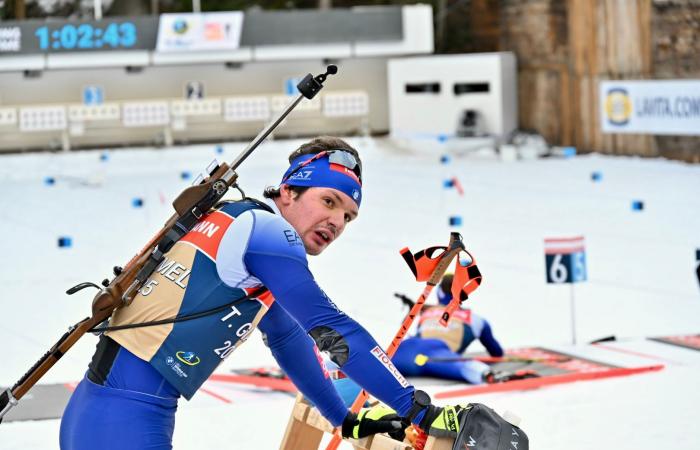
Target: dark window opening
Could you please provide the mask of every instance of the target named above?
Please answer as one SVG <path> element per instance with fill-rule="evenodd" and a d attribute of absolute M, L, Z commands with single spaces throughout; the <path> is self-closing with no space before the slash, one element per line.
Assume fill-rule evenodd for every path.
<path fill-rule="evenodd" d="M 405 85 L 405 93 L 440 93 L 440 83 L 435 82 L 433 83 L 411 83 Z"/>
<path fill-rule="evenodd" d="M 457 95 L 473 93 L 487 93 L 491 90 L 488 82 L 484 82 L 480 83 L 454 83 L 454 94 Z"/>

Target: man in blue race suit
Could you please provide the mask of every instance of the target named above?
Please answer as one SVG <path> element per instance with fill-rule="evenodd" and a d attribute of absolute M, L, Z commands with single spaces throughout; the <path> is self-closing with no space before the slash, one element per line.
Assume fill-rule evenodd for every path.
<path fill-rule="evenodd" d="M 431 377 L 463 381 L 473 384 L 496 383 L 538 376 L 532 370 L 504 371 L 495 371 L 487 364 L 479 360 L 463 356 L 463 352 L 476 340 L 480 342 L 492 358 L 504 357 L 504 351 L 494 335 L 490 323 L 485 319 L 468 308 L 463 307 L 453 312 L 446 327 L 439 323 L 446 306 L 452 301 L 451 287 L 453 280 L 453 274 L 446 274 L 436 287 L 437 305 L 425 305 L 417 319 L 418 323 L 416 335 L 405 339 L 398 348 L 391 361 L 404 376 L 415 377 Z M 362 388 L 354 382 L 342 377 L 335 382 L 336 388 L 346 403 L 352 402 Z M 412 300 L 401 294 L 395 294 L 410 308 L 414 304 Z M 332 363 L 328 363 L 329 369 L 336 370 Z"/>
<path fill-rule="evenodd" d="M 477 338 L 492 357 L 502 357 L 504 353 L 501 346 L 494 336 L 490 323 L 486 319 L 475 313 L 471 309 L 462 307 L 453 313 L 447 327 L 442 326 L 439 322 L 445 308 L 452 299 L 451 290 L 453 275 L 447 273 L 436 290 L 438 305 L 426 307 L 418 318 L 417 334 L 405 340 L 398 349 L 393 358 L 394 365 L 406 376 L 427 376 L 466 381 L 472 384 L 491 383 L 506 381 L 533 376 L 531 372 L 520 372 L 512 373 L 501 371 L 495 372 L 491 370 L 490 366 L 479 360 L 466 358 L 461 355 Z"/>
<path fill-rule="evenodd" d="M 277 186 L 266 189 L 264 202 L 251 199 L 224 203 L 203 216 L 195 227 L 174 245 L 130 305 L 116 310 L 110 319 L 108 331 L 102 335 L 85 376 L 72 395 L 61 422 L 60 443 L 62 450 L 111 449 L 171 449 L 177 400 L 182 396 L 189 400 L 219 364 L 247 339 L 254 328 L 259 327 L 273 356 L 294 383 L 346 437 L 361 437 L 380 432 L 401 432 L 403 419 L 418 425 L 430 435 L 456 437 L 466 410 L 460 406 L 434 406 L 426 394 L 412 387 L 365 329 L 339 309 L 324 293 L 309 270 L 306 255 L 318 255 L 341 236 L 346 226 L 357 217 L 362 199 L 362 165 L 356 150 L 339 138 L 322 136 L 300 146 L 289 157 L 290 166 Z M 348 411 L 321 364 L 318 351 L 325 352 L 352 379 L 394 410 L 362 410 L 358 415 Z M 141 326 L 153 321 L 163 321 L 156 326 Z M 198 313 L 212 310 L 218 312 L 204 315 Z M 193 320 L 178 320 L 195 315 Z"/>

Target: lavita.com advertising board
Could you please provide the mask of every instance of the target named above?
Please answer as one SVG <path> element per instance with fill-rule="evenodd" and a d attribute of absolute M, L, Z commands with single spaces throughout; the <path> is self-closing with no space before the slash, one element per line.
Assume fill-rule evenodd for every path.
<path fill-rule="evenodd" d="M 627 133 L 665 135 L 700 135 L 700 80 L 622 80 L 618 81 L 601 81 L 600 86 L 600 109 L 601 125 L 603 133 Z"/>

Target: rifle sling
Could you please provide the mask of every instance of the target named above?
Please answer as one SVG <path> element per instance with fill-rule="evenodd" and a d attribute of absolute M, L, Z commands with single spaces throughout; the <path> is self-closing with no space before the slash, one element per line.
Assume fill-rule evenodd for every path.
<path fill-rule="evenodd" d="M 220 306 L 203 311 L 190 314 L 183 316 L 139 323 L 121 325 L 117 326 L 94 327 L 88 330 L 89 332 L 96 333 L 102 333 L 108 331 L 113 331 L 161 325 L 186 321 L 192 320 L 218 313 L 247 300 L 261 296 L 267 292 L 267 288 L 262 287 L 245 296 Z"/>
<path fill-rule="evenodd" d="M 224 203 L 215 204 L 218 198 L 211 202 L 212 199 L 207 197 L 188 213 L 177 220 L 175 224 L 169 229 L 150 254 L 148 259 L 139 272 L 136 278 L 142 282 L 146 280 L 156 269 L 161 262 L 165 253 L 171 249 L 173 245 L 188 233 L 202 216 L 198 209 L 199 205 L 208 204 L 207 211 L 212 207 L 220 207 Z M 245 300 L 259 296 L 267 292 L 267 288 L 262 288 L 246 296 L 221 306 L 204 311 L 183 316 L 142 323 L 100 328 L 94 327 L 88 331 L 95 333 L 167 324 L 191 320 L 220 312 Z M 274 210 L 263 202 L 254 198 L 244 197 L 241 201 L 248 201 L 254 203 L 259 207 L 274 214 Z"/>

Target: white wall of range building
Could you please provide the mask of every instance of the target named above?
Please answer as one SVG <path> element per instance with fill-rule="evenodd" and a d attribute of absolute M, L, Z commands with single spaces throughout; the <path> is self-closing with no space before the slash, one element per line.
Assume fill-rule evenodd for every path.
<path fill-rule="evenodd" d="M 388 63 L 388 82 L 391 135 L 400 138 L 416 136 L 421 137 L 440 136 L 451 137 L 455 135 L 460 120 L 467 111 L 477 112 L 475 134 L 487 134 L 504 137 L 517 127 L 517 76 L 515 55 L 509 52 L 476 54 L 412 57 L 391 59 Z"/>
<path fill-rule="evenodd" d="M 432 7 L 426 4 L 400 7 L 400 39 L 320 43 L 301 37 L 303 43 L 241 46 L 234 50 L 161 51 L 157 49 L 101 52 L 73 52 L 0 55 L 0 150 L 112 146 L 243 139 L 251 137 L 289 101 L 286 84 L 309 73 L 323 73 L 328 63 L 338 64 L 339 73 L 328 80 L 325 89 L 312 101 L 304 101 L 276 131 L 279 136 L 300 136 L 328 133 L 344 134 L 393 132 L 394 127 L 441 133 L 453 133 L 459 111 L 476 106 L 482 110 L 490 133 L 501 134 L 511 126 L 512 118 L 496 117 L 510 100 L 510 79 L 503 74 L 515 66 L 507 55 L 468 60 L 477 56 L 426 57 L 406 61 L 409 66 L 400 66 L 406 56 L 429 55 L 433 52 Z M 443 80 L 446 84 L 441 95 L 423 103 L 415 97 L 398 99 L 412 77 L 402 77 L 399 72 L 424 81 Z M 490 92 L 485 96 L 482 92 L 459 95 L 457 101 L 448 100 L 451 78 L 459 82 L 475 80 L 489 84 Z M 194 82 L 202 87 L 202 99 L 186 99 L 187 86 Z M 95 87 L 102 97 L 96 104 L 85 104 L 85 90 Z M 416 106 L 414 118 L 406 122 L 406 106 Z M 417 117 L 431 117 L 426 123 Z"/>

